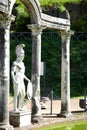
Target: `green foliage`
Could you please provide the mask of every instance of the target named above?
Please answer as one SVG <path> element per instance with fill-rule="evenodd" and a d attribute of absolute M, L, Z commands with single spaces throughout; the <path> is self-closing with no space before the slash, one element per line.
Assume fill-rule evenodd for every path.
<path fill-rule="evenodd" d="M 21 14 L 19 15 L 18 16 L 16 20 L 16 31 L 18 32 L 25 31 L 23 32 L 28 32 L 30 30 L 26 27 L 28 26 L 26 25 L 30 23 L 30 19 L 28 15 Z"/>
<path fill-rule="evenodd" d="M 80 95 L 84 94 L 84 89 L 86 89 L 87 85 L 87 79 L 86 81 L 87 73 L 87 64 L 86 60 L 87 54 L 87 46 L 86 42 L 87 38 L 85 41 L 85 39 L 81 40 L 82 39 L 78 39 L 76 40 L 72 40 L 71 43 L 71 93 L 72 97 L 74 95 Z M 86 35 L 87 35 L 87 34 L 85 34 L 82 36 Z"/>
<path fill-rule="evenodd" d="M 46 62 L 46 77 L 45 81 L 46 80 L 45 86 L 44 90 L 45 88 L 44 92 L 47 94 L 53 89 L 54 92 L 55 90 L 55 95 L 58 95 L 59 97 L 60 93 L 60 74 L 61 58 L 61 53 L 60 55 L 61 49 L 60 38 L 57 34 L 56 32 L 43 32 L 42 39 L 42 61 Z M 43 90 L 43 86 L 41 86 L 42 91 Z M 43 76 L 42 78 L 44 78 Z M 59 89 L 56 89 L 57 88 Z"/>
<path fill-rule="evenodd" d="M 59 4 L 58 8 L 60 12 L 62 12 L 66 10 L 65 6 L 61 4 L 62 5 Z"/>
<path fill-rule="evenodd" d="M 83 17 L 77 20 L 72 24 L 71 29 L 74 29 L 72 30 L 78 31 L 87 32 L 87 15 L 84 15 Z"/>
<path fill-rule="evenodd" d="M 63 4 L 68 3 L 66 2 L 72 3 L 70 2 L 78 3 L 84 0 L 50 0 L 52 1 L 48 0 L 40 0 L 38 1 L 42 4 L 40 5 L 53 5 L 54 3 Z"/>
<path fill-rule="evenodd" d="M 14 31 L 18 32 L 25 31 L 25 32 L 28 31 L 27 24 L 31 23 L 30 22 L 30 18 L 29 15 L 26 10 L 25 6 L 23 4 L 20 0 L 17 0 L 16 3 L 17 6 L 15 8 L 17 12 L 17 14 L 15 22 L 16 27 Z"/>

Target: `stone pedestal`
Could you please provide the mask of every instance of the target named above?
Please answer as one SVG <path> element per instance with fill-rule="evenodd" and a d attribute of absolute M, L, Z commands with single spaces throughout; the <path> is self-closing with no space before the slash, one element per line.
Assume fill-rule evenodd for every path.
<path fill-rule="evenodd" d="M 0 130 L 14 130 L 12 126 L 10 125 L 1 125 L 0 128 Z"/>
<path fill-rule="evenodd" d="M 19 112 L 14 111 L 10 111 L 10 124 L 14 126 L 15 127 L 19 127 L 31 125 L 31 112 L 29 111 L 17 111 Z"/>

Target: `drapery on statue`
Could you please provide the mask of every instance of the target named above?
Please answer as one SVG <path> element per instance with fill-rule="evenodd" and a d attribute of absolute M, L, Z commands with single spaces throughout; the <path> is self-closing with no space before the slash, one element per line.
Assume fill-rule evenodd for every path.
<path fill-rule="evenodd" d="M 25 55 L 24 52 L 23 47 L 25 47 L 25 46 L 24 44 L 20 44 L 16 46 L 16 54 L 17 58 L 16 59 L 13 63 L 11 70 L 11 74 L 13 83 L 14 93 L 14 101 L 13 99 L 14 103 L 14 111 L 17 111 L 24 110 L 24 106 L 25 102 L 24 104 L 25 100 L 25 95 L 26 97 L 25 88 L 24 79 L 28 81 L 28 87 L 30 86 L 30 85 L 32 86 L 30 81 L 25 75 L 25 67 L 23 61 Z M 28 88 L 27 89 L 27 95 L 29 98 L 29 94 L 28 92 L 29 88 Z"/>

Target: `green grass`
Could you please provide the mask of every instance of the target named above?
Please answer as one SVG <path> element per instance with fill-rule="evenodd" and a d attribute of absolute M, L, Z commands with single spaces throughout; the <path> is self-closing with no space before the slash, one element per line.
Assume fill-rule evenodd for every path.
<path fill-rule="evenodd" d="M 86 120 L 74 121 L 73 122 L 72 121 L 64 122 L 58 124 L 48 125 L 48 126 L 43 126 L 43 127 L 35 128 L 30 130 L 68 130 L 68 129 L 71 130 L 72 129 L 72 130 L 77 130 L 77 128 L 79 128 L 79 130 L 82 130 L 84 127 L 83 126 L 86 125 Z M 80 129 L 80 126 L 82 129 Z M 75 127 L 76 127 L 76 128 Z M 74 128 L 75 128 L 75 129 Z"/>

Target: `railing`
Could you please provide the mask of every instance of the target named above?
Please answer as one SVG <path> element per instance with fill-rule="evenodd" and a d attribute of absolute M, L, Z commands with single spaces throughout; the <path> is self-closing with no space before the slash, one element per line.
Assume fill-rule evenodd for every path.
<path fill-rule="evenodd" d="M 31 32 L 14 32 L 16 33 L 11 33 L 10 36 L 11 36 L 11 40 L 14 40 L 21 41 L 27 38 L 31 38 Z M 48 41 L 52 41 L 53 39 L 57 39 L 56 40 L 60 39 L 60 37 L 57 32 L 43 32 L 42 34 L 42 38 Z M 72 36 L 72 40 L 76 40 L 80 41 L 83 40 L 84 42 L 87 41 L 87 33 L 85 32 L 86 33 L 82 32 L 77 32 L 73 35 Z M 50 36 L 50 40 L 49 38 Z"/>
<path fill-rule="evenodd" d="M 23 40 L 27 38 L 31 38 L 31 33 L 29 32 L 14 32 L 16 33 L 11 33 L 10 36 L 11 40 L 23 41 Z"/>

